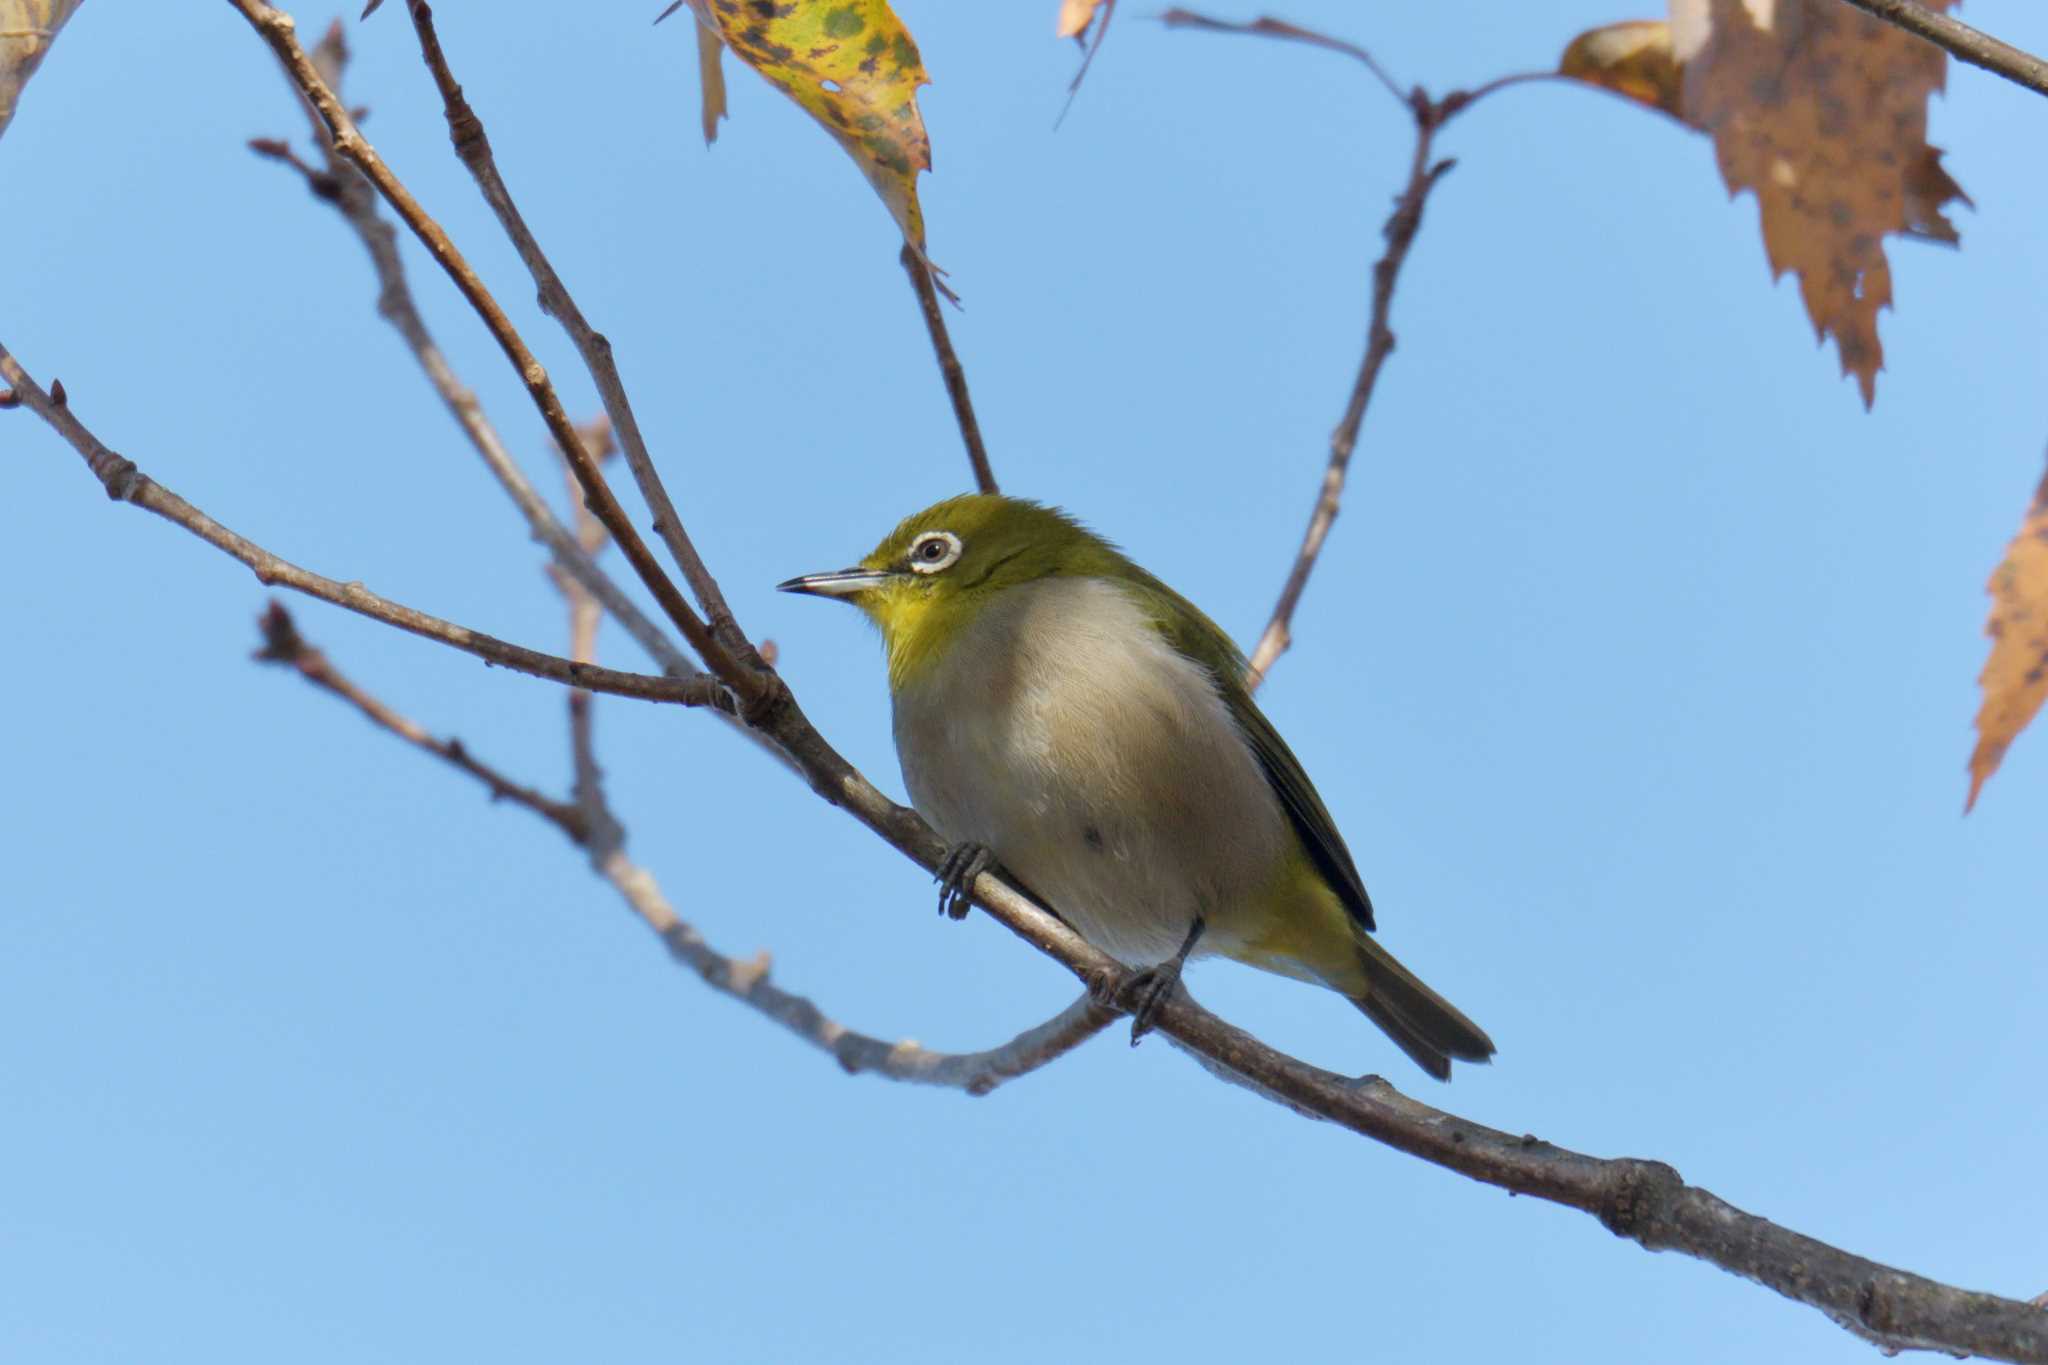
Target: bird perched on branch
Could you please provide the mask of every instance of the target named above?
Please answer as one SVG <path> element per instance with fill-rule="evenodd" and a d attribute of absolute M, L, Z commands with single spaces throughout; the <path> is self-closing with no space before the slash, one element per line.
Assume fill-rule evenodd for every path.
<path fill-rule="evenodd" d="M 1143 1035 L 1191 956 L 1214 954 L 1341 992 L 1433 1077 L 1448 1079 L 1452 1059 L 1483 1063 L 1496 1050 L 1488 1036 L 1375 942 L 1373 909 L 1350 854 L 1304 770 L 1245 688 L 1245 661 L 1226 635 L 1192 604 L 1059 510 L 984 493 L 949 499 L 905 519 L 858 567 L 788 579 L 781 590 L 840 598 L 860 608 L 884 635 L 898 755 L 913 805 L 954 848 L 942 868 L 941 909 L 963 917 L 966 886 L 993 861 L 1094 945 L 1144 974 L 1132 1037 Z"/>

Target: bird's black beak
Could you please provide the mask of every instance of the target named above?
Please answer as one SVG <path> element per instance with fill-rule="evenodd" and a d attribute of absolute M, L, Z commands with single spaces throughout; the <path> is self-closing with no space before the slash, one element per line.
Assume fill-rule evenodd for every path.
<path fill-rule="evenodd" d="M 776 590 L 828 597 L 851 597 L 885 585 L 896 576 L 890 571 L 855 568 L 798 576 L 778 584 Z"/>

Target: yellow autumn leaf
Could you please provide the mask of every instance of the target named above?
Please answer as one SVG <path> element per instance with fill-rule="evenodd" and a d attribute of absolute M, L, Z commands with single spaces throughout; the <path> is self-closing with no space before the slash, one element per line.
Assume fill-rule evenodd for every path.
<path fill-rule="evenodd" d="M 1558 66 L 1559 74 L 1604 88 L 1682 120 L 1682 70 L 1674 56 L 1670 28 L 1664 21 L 1623 21 L 1585 32 L 1568 44 Z"/>
<path fill-rule="evenodd" d="M 2048 476 L 2044 476 L 2020 529 L 1986 588 L 1994 601 L 1986 629 L 1993 645 L 1979 680 L 1984 697 L 1976 721 L 1978 740 L 1968 766 L 1972 777 L 1965 810 L 1973 807 L 1986 780 L 1997 770 L 2010 743 L 2038 713 L 2048 695 Z"/>
<path fill-rule="evenodd" d="M 1559 73 L 1602 87 L 1674 116 L 1712 138 L 1730 195 L 1749 190 L 1758 197 L 1767 256 L 1775 278 L 1790 270 L 1798 275 L 1804 304 L 1818 336 L 1835 338 L 1844 373 L 1855 373 L 1866 407 L 1873 402 L 1875 377 L 1884 362 L 1876 315 L 1891 304 L 1890 274 L 1882 243 L 1887 235 L 1910 235 L 1954 244 L 1958 235 L 1940 210 L 1950 199 L 1969 202 L 1925 140 L 1927 101 L 1944 83 L 1945 57 L 1941 50 L 1836 0 L 1671 0 L 1671 22 L 1635 21 L 1592 30 L 1573 40 L 1560 63 Z M 1928 0 L 1938 10 L 1950 0 Z"/>
<path fill-rule="evenodd" d="M 23 88 L 41 62 L 58 31 L 84 0 L 0 0 L 0 132 L 4 132 L 11 120 Z"/>
<path fill-rule="evenodd" d="M 915 177 L 931 165 L 929 141 L 916 103 L 916 90 L 929 82 L 914 40 L 885 0 L 687 0 L 702 25 L 712 30 L 732 52 L 805 110 L 838 140 L 864 173 L 897 222 L 907 242 L 921 254 L 926 240 Z"/>

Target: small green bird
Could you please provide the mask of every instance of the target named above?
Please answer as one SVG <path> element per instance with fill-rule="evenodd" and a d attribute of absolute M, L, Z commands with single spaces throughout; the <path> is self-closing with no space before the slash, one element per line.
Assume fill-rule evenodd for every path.
<path fill-rule="evenodd" d="M 1349 852 L 1302 767 L 1245 689 L 1245 661 L 1228 637 L 1193 605 L 1062 512 L 1002 495 L 968 495 L 941 502 L 904 520 L 855 568 L 788 579 L 779 589 L 841 598 L 861 608 L 884 635 L 899 760 L 914 808 L 954 847 L 942 873 L 941 907 L 959 917 L 967 910 L 959 891 L 993 860 L 1091 943 L 1148 976 L 1134 1041 L 1197 949 L 1343 993 L 1431 1076 L 1448 1080 L 1451 1060 L 1486 1062 L 1496 1049 L 1486 1034 L 1372 940 L 1374 912 Z"/>

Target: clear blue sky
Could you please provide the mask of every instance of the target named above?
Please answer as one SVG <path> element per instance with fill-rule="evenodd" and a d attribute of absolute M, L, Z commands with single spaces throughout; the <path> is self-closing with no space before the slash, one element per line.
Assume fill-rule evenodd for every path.
<path fill-rule="evenodd" d="M 0 607 L 13 665 L 1 670 L 0 1360 L 27 1362 L 1253 1359 L 1869 1362 L 1877 1357 L 1818 1316 L 1685 1257 L 1648 1255 L 1585 1217 L 1484 1188 L 1219 1085 L 1168 1046 L 1108 1039 L 983 1101 L 853 1077 L 677 970 L 560 838 L 249 655 L 264 591 L 184 533 L 105 501 L 70 451 L 23 414 L 0 419 Z M 1434 1087 L 1335 997 L 1218 962 L 1189 975 L 1213 1009 L 1323 1066 L 1386 1075 L 1467 1116 L 1595 1153 L 1655 1156 L 1744 1207 L 1905 1268 L 2022 1297 L 2048 1289 L 2041 832 L 2048 736 L 2024 736 L 1972 817 L 1961 818 L 1988 576 L 2041 471 L 2048 348 L 2040 100 L 1965 69 L 1932 124 L 1976 204 L 1960 252 L 1901 244 L 1874 416 L 1765 267 L 1753 201 L 1728 202 L 1705 141 L 1593 91 L 1517 89 L 1463 120 L 1395 309 L 1400 344 L 1368 421 L 1348 504 L 1263 703 L 1308 764 L 1366 872 L 1389 944 L 1492 1031 L 1499 1063 Z M 1362 339 L 1367 268 L 1410 145 L 1406 118 L 1344 58 L 1121 19 L 1066 125 L 1052 128 L 1075 57 L 1050 39 L 1055 3 L 902 4 L 929 65 L 931 249 L 967 302 L 954 325 L 1005 487 L 1072 507 L 1249 640 L 1291 556 Z M 227 5 L 96 5 L 73 21 L 0 146 L 0 339 L 150 474 L 286 556 L 504 636 L 556 649 L 564 627 L 532 546 L 373 308 L 366 262 L 335 216 L 242 142 L 304 127 L 266 52 Z M 620 360 L 697 541 L 824 731 L 885 788 L 899 792 L 876 645 L 852 613 L 771 588 L 860 553 L 902 513 L 963 488 L 967 472 L 880 206 L 828 139 L 756 78 L 734 74 L 734 117 L 715 152 L 698 146 L 691 32 L 642 5 L 442 4 L 444 36 L 528 214 Z M 700 716 L 601 702 L 602 751 L 636 851 L 714 944 L 774 952 L 778 977 L 854 1027 L 943 1047 L 984 1047 L 1065 1004 L 1070 980 L 984 918 L 939 922 L 925 875 Z M 552 688 L 307 603 L 302 626 L 366 686 L 529 781 L 566 784 L 561 696 Z M 451 156 L 401 9 L 351 27 L 367 133 L 478 260 L 582 413 L 595 401 Z M 1445 88 L 1544 63 L 1611 6 L 1297 2 L 1284 13 L 1368 44 L 1402 78 Z M 539 424 L 476 325 L 410 252 L 431 323 L 550 490 Z M 2048 16 L 1985 2 L 1972 19 L 2042 51 Z"/>

